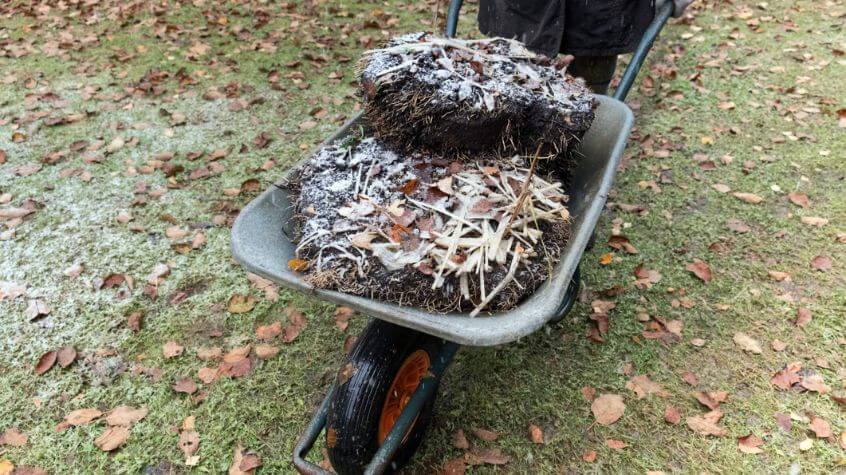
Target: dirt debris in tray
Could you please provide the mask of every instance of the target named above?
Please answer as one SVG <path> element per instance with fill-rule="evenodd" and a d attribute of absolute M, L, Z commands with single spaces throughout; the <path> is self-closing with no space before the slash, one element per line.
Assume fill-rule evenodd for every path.
<path fill-rule="evenodd" d="M 534 167 L 537 157 L 490 158 L 469 162 L 449 161 L 440 156 L 421 152 L 397 152 L 376 138 L 348 138 L 320 149 L 297 173 L 294 180 L 300 192 L 296 208 L 300 234 L 297 257 L 308 264 L 304 278 L 313 285 L 440 312 L 469 310 L 473 316 L 484 310 L 507 310 L 547 279 L 569 234 L 569 215 L 561 183 L 539 176 Z"/>
<path fill-rule="evenodd" d="M 594 117 L 595 99 L 583 82 L 565 74 L 567 61 L 554 61 L 530 51 L 517 41 L 501 38 L 470 40 L 449 39 L 422 33 L 412 33 L 395 38 L 384 47 L 366 52 L 361 63 L 360 83 L 365 102 L 365 114 L 378 136 L 402 147 L 428 146 L 444 154 L 464 151 L 495 150 L 504 155 L 518 154 L 531 155 L 539 142 L 544 144 L 543 154 L 564 153 L 571 142 L 579 140 L 589 127 Z"/>

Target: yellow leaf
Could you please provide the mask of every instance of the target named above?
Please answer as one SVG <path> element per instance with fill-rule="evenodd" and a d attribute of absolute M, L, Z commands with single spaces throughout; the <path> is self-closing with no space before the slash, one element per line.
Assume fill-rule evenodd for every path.
<path fill-rule="evenodd" d="M 233 294 L 229 300 L 228 307 L 229 312 L 234 313 L 246 313 L 252 310 L 255 305 L 256 301 L 254 297 L 250 295 Z"/>
<path fill-rule="evenodd" d="M 308 267 L 308 262 L 305 260 L 297 258 L 288 260 L 288 267 L 292 270 L 296 272 L 300 272 L 305 271 Z"/>
<path fill-rule="evenodd" d="M 611 253 L 606 253 L 601 256 L 599 261 L 601 265 L 608 265 L 612 262 L 613 256 Z"/>

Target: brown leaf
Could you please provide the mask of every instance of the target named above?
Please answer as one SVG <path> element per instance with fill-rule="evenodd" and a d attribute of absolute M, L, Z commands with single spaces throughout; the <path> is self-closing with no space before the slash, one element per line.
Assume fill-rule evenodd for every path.
<path fill-rule="evenodd" d="M 490 442 L 495 441 L 499 437 L 497 433 L 485 429 L 479 428 L 474 428 L 470 431 L 478 438 L 482 440 Z"/>
<path fill-rule="evenodd" d="M 711 435 L 721 437 L 727 435 L 728 431 L 725 428 L 718 425 L 719 421 L 723 416 L 722 412 L 717 409 L 702 415 L 697 416 L 693 416 L 686 418 L 686 422 L 689 428 L 695 432 L 706 436 Z"/>
<path fill-rule="evenodd" d="M 183 453 L 186 459 L 194 455 L 198 450 L 200 443 L 200 438 L 198 432 L 191 430 L 184 430 L 180 432 L 178 443 L 178 447 Z"/>
<path fill-rule="evenodd" d="M 701 391 L 696 393 L 696 397 L 699 402 L 705 406 L 712 410 L 717 409 L 722 402 L 725 402 L 728 396 L 728 393 L 724 391 L 713 391 L 705 392 Z"/>
<path fill-rule="evenodd" d="M 794 362 L 789 364 L 783 369 L 774 374 L 770 381 L 771 384 L 783 390 L 789 390 L 794 384 L 798 383 L 801 379 L 798 373 L 802 366 L 800 362 Z"/>
<path fill-rule="evenodd" d="M 822 227 L 828 224 L 829 220 L 825 218 L 812 216 L 802 216 L 800 219 L 801 222 L 810 226 Z"/>
<path fill-rule="evenodd" d="M 832 269 L 833 264 L 831 258 L 827 256 L 817 255 L 811 260 L 810 265 L 812 269 L 822 272 L 826 272 Z"/>
<path fill-rule="evenodd" d="M 765 442 L 760 438 L 751 433 L 746 436 L 740 437 L 738 439 L 738 449 L 742 452 L 748 454 L 758 454 L 764 452 L 760 447 Z"/>
<path fill-rule="evenodd" d="M 612 424 L 621 418 L 625 411 L 625 406 L 622 396 L 614 394 L 602 394 L 592 402 L 591 409 L 597 423 L 601 425 L 608 425 Z"/>
<path fill-rule="evenodd" d="M 809 199 L 807 195 L 803 193 L 797 192 L 790 192 L 787 196 L 792 203 L 803 208 L 809 207 Z"/>
<path fill-rule="evenodd" d="M 288 261 L 288 268 L 296 272 L 302 272 L 308 269 L 308 262 L 302 259 L 295 258 Z"/>
<path fill-rule="evenodd" d="M 751 352 L 749 353 L 759 354 L 763 353 L 760 343 L 752 338 L 748 335 L 742 332 L 736 332 L 732 340 L 744 351 Z"/>
<path fill-rule="evenodd" d="M 685 268 L 687 270 L 694 274 L 699 279 L 706 283 L 710 282 L 712 279 L 712 275 L 711 270 L 707 263 L 699 259 L 694 259 L 694 262 L 687 265 Z"/>
<path fill-rule="evenodd" d="M 169 341 L 164 344 L 162 349 L 164 357 L 169 359 L 181 355 L 185 348 L 174 341 Z"/>
<path fill-rule="evenodd" d="M 97 447 L 104 451 L 109 452 L 119 447 L 128 439 L 130 432 L 128 428 L 120 426 L 113 426 L 106 429 L 94 442 Z"/>
<path fill-rule="evenodd" d="M 63 422 L 69 426 L 78 426 L 87 424 L 101 416 L 102 412 L 94 408 L 85 408 L 72 411 L 65 416 Z"/>
<path fill-rule="evenodd" d="M 399 190 L 406 195 L 412 195 L 417 188 L 418 184 L 418 179 L 414 178 L 409 180 L 402 185 Z"/>
<path fill-rule="evenodd" d="M 754 204 L 758 204 L 763 202 L 763 198 L 753 193 L 735 192 L 733 196 L 747 203 Z"/>
<path fill-rule="evenodd" d="M 31 299 L 24 313 L 28 320 L 32 321 L 50 314 L 51 310 L 49 306 L 43 300 L 39 299 Z"/>
<path fill-rule="evenodd" d="M 529 433 L 530 439 L 533 443 L 538 444 L 544 444 L 544 435 L 542 429 L 536 425 L 532 424 L 529 424 Z"/>
<path fill-rule="evenodd" d="M 53 350 L 46 353 L 41 356 L 35 366 L 35 372 L 38 376 L 42 375 L 51 369 L 55 363 L 57 359 L 57 351 Z"/>
<path fill-rule="evenodd" d="M 795 324 L 800 327 L 804 327 L 812 321 L 812 315 L 809 309 L 802 307 L 798 307 L 797 311 Z"/>
<path fill-rule="evenodd" d="M 501 449 L 497 448 L 475 448 L 473 451 L 467 454 L 467 459 L 470 464 L 478 464 L 483 463 L 493 465 L 505 465 L 510 462 L 510 458 L 502 453 Z"/>
<path fill-rule="evenodd" d="M 698 378 L 694 373 L 690 372 L 684 372 L 682 375 L 683 380 L 692 386 L 696 386 L 700 383 Z"/>
<path fill-rule="evenodd" d="M 228 475 L 253 475 L 255 471 L 255 468 L 261 465 L 260 459 L 256 455 L 248 453 L 248 451 L 239 443 L 234 451 L 233 461 L 228 471 Z"/>
<path fill-rule="evenodd" d="M 0 437 L 0 445 L 6 445 L 14 447 L 21 447 L 25 445 L 28 440 L 28 436 L 15 428 L 7 428 L 4 433 Z"/>
<path fill-rule="evenodd" d="M 106 415 L 105 419 L 108 425 L 113 426 L 124 426 L 128 427 L 141 420 L 148 414 L 148 410 L 144 407 L 136 408 L 129 406 L 120 406 L 113 409 Z"/>
<path fill-rule="evenodd" d="M 464 475 L 466 472 L 466 466 L 467 464 L 463 456 L 446 461 L 442 467 L 438 475 Z"/>
<path fill-rule="evenodd" d="M 192 394 L 198 390 L 197 385 L 190 376 L 186 376 L 175 381 L 172 387 L 174 391 L 188 394 Z"/>
<path fill-rule="evenodd" d="M 346 330 L 349 324 L 349 318 L 354 315 L 355 311 L 348 307 L 342 306 L 336 308 L 333 314 L 334 319 L 336 327 L 342 331 Z"/>
<path fill-rule="evenodd" d="M 140 312 L 132 312 L 127 318 L 127 326 L 131 331 L 136 332 L 140 331 L 143 318 L 143 314 Z"/>
<path fill-rule="evenodd" d="M 282 327 L 281 322 L 277 321 L 269 325 L 259 326 L 256 330 L 256 338 L 263 340 L 268 340 L 272 339 L 276 337 L 281 333 Z"/>
<path fill-rule="evenodd" d="M 612 449 L 619 450 L 621 450 L 629 446 L 628 445 L 628 444 L 622 441 L 614 439 L 606 439 L 605 442 L 608 447 Z"/>
<path fill-rule="evenodd" d="M 751 231 L 751 228 L 744 222 L 738 219 L 729 218 L 726 223 L 728 229 L 739 234 L 747 233 Z"/>
<path fill-rule="evenodd" d="M 458 449 L 463 450 L 467 450 L 470 446 L 468 441 L 463 430 L 459 428 L 453 435 L 452 440 L 453 446 Z"/>
<path fill-rule="evenodd" d="M 805 375 L 802 379 L 800 386 L 810 391 L 815 392 L 822 394 L 827 393 L 831 391 L 831 387 L 825 384 L 823 377 L 821 375 L 814 373 L 815 374 Z"/>
<path fill-rule="evenodd" d="M 590 386 L 585 386 L 581 388 L 581 392 L 586 401 L 591 402 L 595 399 L 596 392 L 595 388 L 594 388 Z"/>
<path fill-rule="evenodd" d="M 251 295 L 242 295 L 236 293 L 231 296 L 227 305 L 228 312 L 237 314 L 250 312 L 254 307 L 256 303 L 256 299 Z"/>
<path fill-rule="evenodd" d="M 650 288 L 652 284 L 656 284 L 662 280 L 662 275 L 658 271 L 646 269 L 642 263 L 635 270 L 635 275 L 637 278 L 635 285 L 640 288 Z"/>
<path fill-rule="evenodd" d="M 205 384 L 211 384 L 219 378 L 220 372 L 219 368 L 215 367 L 203 367 L 198 370 L 197 374 L 199 379 Z"/>
<path fill-rule="evenodd" d="M 279 347 L 265 344 L 258 344 L 255 349 L 255 353 L 256 357 L 260 359 L 265 360 L 275 357 L 280 351 Z"/>
<path fill-rule="evenodd" d="M 632 378 L 626 383 L 625 387 L 635 393 L 638 399 L 642 399 L 648 395 L 655 394 L 661 397 L 667 397 L 668 395 L 659 384 L 654 382 L 646 375 L 639 375 Z"/>
<path fill-rule="evenodd" d="M 595 450 L 591 450 L 583 454 L 582 458 L 585 462 L 590 463 L 594 462 L 595 461 L 597 456 L 597 452 Z"/>
<path fill-rule="evenodd" d="M 288 314 L 288 325 L 284 328 L 284 332 L 282 336 L 282 341 L 285 343 L 290 343 L 294 341 L 305 327 L 306 325 L 306 320 L 304 314 L 293 307 L 289 305 L 286 309 L 286 313 Z"/>
<path fill-rule="evenodd" d="M 777 424 L 781 427 L 784 432 L 790 432 L 792 425 L 792 421 L 789 415 L 779 413 L 775 413 L 774 417 L 775 417 Z"/>
<path fill-rule="evenodd" d="M 815 434 L 819 438 L 823 439 L 828 438 L 833 436 L 830 424 L 826 421 L 820 417 L 814 416 L 811 421 L 809 427 Z"/>
<path fill-rule="evenodd" d="M 673 425 L 675 425 L 679 423 L 681 419 L 680 411 L 674 406 L 671 405 L 666 407 L 664 415 L 665 421 Z"/>
<path fill-rule="evenodd" d="M 63 368 L 68 366 L 76 360 L 77 354 L 76 350 L 71 346 L 62 346 L 57 352 L 57 361 L 59 365 Z"/>
<path fill-rule="evenodd" d="M 213 360 L 220 359 L 223 355 L 221 347 L 199 347 L 196 352 L 197 356 L 200 360 L 207 361 Z"/>

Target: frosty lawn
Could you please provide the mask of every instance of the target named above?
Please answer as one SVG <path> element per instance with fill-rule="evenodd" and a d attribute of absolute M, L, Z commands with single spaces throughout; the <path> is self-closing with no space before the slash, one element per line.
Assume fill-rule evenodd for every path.
<path fill-rule="evenodd" d="M 160 8 L 122 2 L 95 16 L 88 10 L 36 9 L 24 16 L 14 4 L 0 7 L 0 147 L 6 158 L 0 169 L 0 209 L 35 207 L 18 226 L 0 228 L 0 281 L 26 286 L 25 295 L 0 301 L 0 431 L 14 428 L 27 437 L 4 436 L 0 460 L 60 472 L 227 471 L 239 444 L 261 457 L 261 473 L 287 473 L 293 443 L 338 367 L 346 340 L 365 324 L 363 316 L 333 318 L 333 307 L 249 281 L 228 255 L 228 227 L 237 211 L 354 111 L 352 60 L 384 36 L 432 27 L 436 5 L 310 3 L 269 8 L 211 5 Z M 846 94 L 841 4 L 778 1 L 757 5 L 700 4 L 695 17 L 667 27 L 631 101 L 639 119 L 595 248 L 583 261 L 584 299 L 565 322 L 504 348 L 462 350 L 443 384 L 433 427 L 410 472 L 432 472 L 464 454 L 459 428 L 473 453 L 498 448 L 503 466 L 472 466 L 472 473 L 586 471 L 785 472 L 793 465 L 810 474 L 836 470 L 846 454 L 839 441 L 846 424 L 842 406 L 830 396 L 843 396 L 846 301 L 844 160 L 843 98 Z M 73 410 L 94 408 L 104 413 L 123 405 L 147 408 L 121 447 L 109 455 L 94 444 L 110 424 L 103 420 L 56 432 L 55 427 Z M 247 375 L 202 383 L 200 368 L 219 368 L 221 360 L 200 360 L 201 348 L 218 348 L 225 354 L 249 344 L 278 347 L 276 357 L 254 360 Z M 626 411 L 609 425 L 599 424 L 591 405 L 603 394 L 620 395 Z M 79 359 L 36 376 L 33 368 L 44 353 L 71 345 Z M 783 389 L 770 380 L 795 362 L 801 362 L 800 380 Z M 194 430 L 200 439 L 192 460 L 179 447 L 180 435 Z M 726 435 L 701 435 L 713 409 L 724 414 L 716 424 Z M 707 283 L 685 268 L 699 258 L 713 275 Z M 189 376 L 199 388 L 192 395 L 174 391 L 174 383 Z M 25 309 L 39 299 L 50 309 L 31 321 Z M 257 328 L 280 322 L 280 334 L 268 340 Z M 472 12 L 468 10 L 458 34 L 473 34 Z M 172 340 L 185 350 L 167 359 L 163 347 Z M 305 314 L 305 327 L 288 343 L 296 317 Z M 143 314 L 138 333 L 127 326 L 129 315 Z M 147 279 L 161 263 L 170 271 L 150 284 Z"/>

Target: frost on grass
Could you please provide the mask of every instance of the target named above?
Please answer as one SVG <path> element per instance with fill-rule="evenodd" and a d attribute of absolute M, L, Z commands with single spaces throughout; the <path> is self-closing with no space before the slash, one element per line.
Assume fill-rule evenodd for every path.
<path fill-rule="evenodd" d="M 427 308 L 433 311 L 469 311 L 474 315 L 484 309 L 508 310 L 545 280 L 555 263 L 568 232 L 569 214 L 565 205 L 567 198 L 560 183 L 542 178 L 520 157 L 482 160 L 470 163 L 449 160 L 424 152 L 398 153 L 373 137 L 359 141 L 348 139 L 322 148 L 298 173 L 299 199 L 296 209 L 301 231 L 296 257 L 307 263 L 306 280 L 315 286 Z"/>
<path fill-rule="evenodd" d="M 365 102 L 365 114 L 379 136 L 401 146 L 421 144 L 445 153 L 496 149 L 504 154 L 532 154 L 541 142 L 545 153 L 565 153 L 569 144 L 580 139 L 593 121 L 595 101 L 583 82 L 565 74 L 567 61 L 563 59 L 554 61 L 531 52 L 517 41 L 500 38 L 473 40 L 460 40 L 436 37 L 421 32 L 395 38 L 383 48 L 366 52 L 362 61 L 361 86 Z"/>

